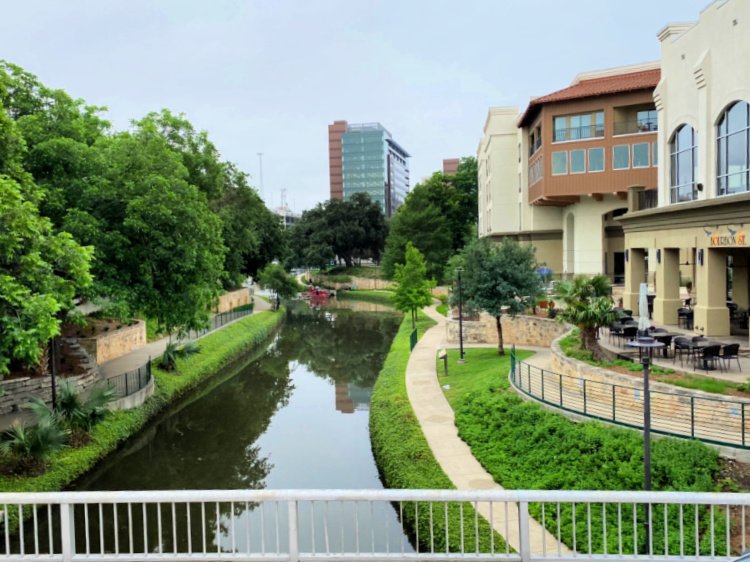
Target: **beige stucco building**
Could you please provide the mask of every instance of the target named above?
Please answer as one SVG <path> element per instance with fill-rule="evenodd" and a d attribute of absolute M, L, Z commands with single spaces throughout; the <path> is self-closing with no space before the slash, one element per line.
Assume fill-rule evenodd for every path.
<path fill-rule="evenodd" d="M 686 286 L 691 288 L 690 301 L 694 330 L 712 336 L 726 335 L 747 328 L 745 313 L 749 306 L 748 267 L 750 260 L 750 77 L 750 3 L 746 0 L 717 0 L 704 9 L 696 24 L 669 24 L 658 35 L 661 45 L 661 78 L 654 92 L 658 121 L 658 195 L 656 201 L 640 196 L 638 186 L 630 190 L 628 213 L 619 219 L 624 228 L 626 255 L 626 284 L 624 296 L 626 308 L 637 309 L 638 285 L 646 279 L 648 267 L 653 270 L 654 320 L 657 324 L 677 324 Z"/>
<path fill-rule="evenodd" d="M 564 275 L 605 273 L 616 283 L 623 283 L 625 270 L 623 230 L 617 218 L 626 212 L 628 187 L 640 184 L 650 190 L 642 196 L 655 194 L 657 173 L 656 146 L 656 114 L 652 92 L 659 79 L 658 63 L 649 63 L 580 74 L 568 87 L 533 99 L 521 114 L 516 107 L 490 108 L 477 152 L 479 176 L 479 236 L 497 238 L 509 236 L 536 247 L 539 262 Z"/>

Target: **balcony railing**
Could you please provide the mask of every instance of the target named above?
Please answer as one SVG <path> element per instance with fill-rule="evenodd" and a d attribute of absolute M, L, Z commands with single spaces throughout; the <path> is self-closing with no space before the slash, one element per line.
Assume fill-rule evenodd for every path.
<path fill-rule="evenodd" d="M 617 135 L 656 132 L 658 129 L 658 125 L 657 120 L 627 120 L 629 121 L 615 122 L 614 125 L 614 134 Z"/>
<path fill-rule="evenodd" d="M 228 490 L 220 491 L 76 492 L 0 494 L 4 530 L 0 535 L 0 560 L 115 561 L 159 561 L 226 560 L 253 562 L 344 561 L 379 562 L 409 560 L 481 561 L 498 560 L 529 562 L 584 560 L 591 562 L 651 560 L 729 561 L 747 549 L 746 523 L 750 494 L 726 493 L 570 491 L 452 490 Z"/>
<path fill-rule="evenodd" d="M 554 129 L 553 142 L 558 142 L 578 140 L 602 137 L 604 136 L 604 124 L 599 124 L 595 125 L 591 125 L 561 129 Z"/>
<path fill-rule="evenodd" d="M 658 192 L 654 188 L 649 190 L 642 190 L 637 193 L 637 210 L 642 210 L 654 208 L 658 207 Z"/>

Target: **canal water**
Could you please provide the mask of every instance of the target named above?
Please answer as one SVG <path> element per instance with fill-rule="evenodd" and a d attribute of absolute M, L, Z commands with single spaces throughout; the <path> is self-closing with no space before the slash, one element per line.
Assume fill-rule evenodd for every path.
<path fill-rule="evenodd" d="M 248 355 L 216 377 L 204 388 L 171 409 L 74 487 L 78 490 L 261 489 L 335 488 L 378 489 L 383 488 L 371 451 L 368 427 L 370 393 L 401 319 L 395 312 L 360 312 L 338 307 L 313 309 L 304 303 L 292 303 L 283 327 L 264 349 Z M 323 525 L 341 532 L 341 543 L 327 546 L 332 551 L 389 547 L 412 551 L 401 529 L 395 507 L 385 503 L 374 514 L 369 506 L 325 505 L 300 510 L 300 528 L 314 528 L 300 546 L 308 548 Z M 286 505 L 263 514 L 255 505 L 212 505 L 207 513 L 193 512 L 193 521 L 208 517 L 208 528 L 221 528 L 220 534 L 203 530 L 192 537 L 194 545 L 206 540 L 212 549 L 230 550 L 235 543 L 283 549 L 287 538 L 278 529 L 285 525 Z M 158 544 L 168 552 L 180 545 L 170 544 L 171 539 L 157 537 L 154 523 L 149 526 L 150 545 Z M 128 513 L 120 513 L 118 533 L 126 540 Z M 150 521 L 171 515 L 153 512 Z M 363 544 L 354 545 L 355 535 L 362 535 Z M 88 524 L 97 527 L 96 516 Z M 107 536 L 115 529 L 105 529 Z"/>

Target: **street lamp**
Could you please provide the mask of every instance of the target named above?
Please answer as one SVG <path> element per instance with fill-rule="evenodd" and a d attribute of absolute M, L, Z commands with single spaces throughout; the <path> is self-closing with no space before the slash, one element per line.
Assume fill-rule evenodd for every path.
<path fill-rule="evenodd" d="M 652 337 L 642 336 L 634 340 L 627 342 L 628 346 L 639 349 L 640 357 L 643 368 L 644 386 L 644 419 L 643 424 L 644 446 L 644 491 L 651 491 L 651 466 L 650 443 L 650 423 L 651 425 L 650 406 L 649 371 L 653 350 L 664 348 L 665 344 L 656 340 Z M 650 539 L 650 504 L 646 504 L 645 527 L 645 535 L 647 543 Z"/>
<path fill-rule="evenodd" d="M 459 335 L 460 353 L 460 357 L 458 363 L 463 365 L 464 361 L 463 334 L 463 324 L 462 301 L 462 285 L 461 274 L 463 271 L 463 267 L 457 267 L 455 271 L 457 275 L 458 287 L 459 311 Z"/>

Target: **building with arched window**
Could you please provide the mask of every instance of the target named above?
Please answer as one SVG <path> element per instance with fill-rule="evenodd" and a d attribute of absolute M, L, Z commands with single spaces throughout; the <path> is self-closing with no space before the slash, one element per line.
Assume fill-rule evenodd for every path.
<path fill-rule="evenodd" d="M 654 295 L 654 320 L 656 324 L 677 325 L 680 317 L 689 315 L 695 331 L 712 336 L 747 333 L 747 311 L 750 305 L 750 127 L 750 3 L 746 0 L 716 0 L 704 9 L 696 23 L 667 25 L 658 35 L 661 45 L 661 78 L 653 93 L 658 121 L 657 144 L 659 153 L 658 194 L 654 205 L 644 205 L 637 186 L 630 189 L 628 213 L 620 218 L 625 237 L 626 263 L 625 307 L 637 309 L 639 284 L 647 280 Z"/>

